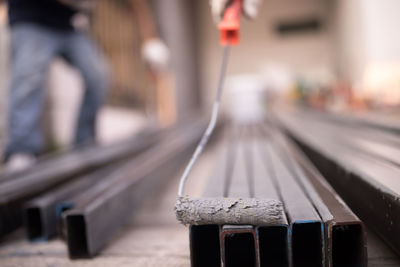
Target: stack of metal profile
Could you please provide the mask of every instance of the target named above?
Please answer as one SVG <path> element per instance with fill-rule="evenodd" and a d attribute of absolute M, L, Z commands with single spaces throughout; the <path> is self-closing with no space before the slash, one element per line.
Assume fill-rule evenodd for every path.
<path fill-rule="evenodd" d="M 112 145 L 102 146 L 95 146 L 67 152 L 42 159 L 35 165 L 23 171 L 7 173 L 3 173 L 0 177 L 0 237 L 3 236 L 21 226 L 24 220 L 24 210 L 26 206 L 33 206 L 37 205 L 41 207 L 52 205 L 52 198 L 58 198 L 54 194 L 41 200 L 38 199 L 28 204 L 29 201 L 43 195 L 47 192 L 55 190 L 59 190 L 60 186 L 71 187 L 71 189 L 65 189 L 60 194 L 60 198 L 70 194 L 81 188 L 85 188 L 88 183 L 72 185 L 73 181 L 87 174 L 92 171 L 117 162 L 125 158 L 134 156 L 145 150 L 152 145 L 161 137 L 159 132 L 154 131 L 147 131 L 132 139 Z M 46 220 L 47 211 L 28 211 L 28 217 L 40 217 L 40 220 Z M 33 238 L 40 236 L 46 238 L 54 234 L 53 230 L 46 234 L 47 229 L 43 229 L 43 233 L 36 233 L 32 234 Z M 27 218 L 29 224 L 31 222 L 30 218 Z M 37 224 L 36 218 L 33 223 Z M 42 227 L 42 223 L 37 226 Z"/>
<path fill-rule="evenodd" d="M 400 139 L 398 135 L 398 125 L 390 126 L 387 121 L 383 127 L 382 122 L 378 121 L 356 119 L 348 117 L 299 110 L 295 113 L 280 114 L 277 118 L 283 129 L 311 160 L 331 185 L 358 216 L 385 241 L 395 251 L 400 255 L 400 184 L 399 180 L 400 172 Z"/>
<path fill-rule="evenodd" d="M 265 125 L 247 125 L 230 128 L 227 132 L 225 139 L 220 145 L 215 167 L 203 196 L 208 197 L 272 198 L 281 200 L 284 204 L 286 216 L 282 222 L 269 226 L 249 225 L 189 225 L 191 263 L 192 267 L 203 266 L 300 266 L 367 266 L 366 239 L 364 225 L 351 211 L 305 156 L 277 128 Z"/>
<path fill-rule="evenodd" d="M 95 146 L 76 151 L 72 151 L 41 160 L 38 164 L 25 171 L 17 173 L 6 173 L 0 176 L 0 236 L 6 235 L 24 224 L 26 228 L 27 236 L 30 241 L 44 241 L 59 235 L 66 241 L 70 258 L 89 258 L 95 256 L 122 225 L 126 223 L 145 199 L 151 197 L 154 191 L 174 177 L 174 173 L 185 163 L 190 153 L 200 138 L 206 122 L 199 118 L 189 118 L 191 119 L 163 130 L 158 129 L 146 130 L 130 140 L 107 146 Z"/>

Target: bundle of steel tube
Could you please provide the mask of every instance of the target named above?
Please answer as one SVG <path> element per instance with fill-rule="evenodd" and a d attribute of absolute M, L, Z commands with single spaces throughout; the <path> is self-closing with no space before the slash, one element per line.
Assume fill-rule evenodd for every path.
<path fill-rule="evenodd" d="M 269 198 L 281 200 L 284 204 L 287 217 L 280 223 L 268 226 L 248 225 L 189 225 L 191 266 L 295 266 L 367 266 L 366 239 L 364 225 L 351 211 L 302 152 L 275 127 L 264 125 L 246 125 L 228 129 L 228 138 L 220 144 L 216 167 L 212 173 L 203 195 L 207 197 L 224 197 Z"/>
<path fill-rule="evenodd" d="M 375 124 L 371 121 L 359 123 L 350 123 L 348 118 L 327 114 L 298 111 L 296 113 L 284 114 L 277 116 L 279 122 L 285 131 L 304 152 L 351 209 L 395 251 L 400 255 L 400 184 L 398 180 L 400 173 L 399 148 L 398 150 L 399 141 L 398 132 L 394 130 L 396 126 L 390 127 L 386 124 L 383 128 L 379 122 Z"/>
<path fill-rule="evenodd" d="M 38 164 L 23 172 L 2 174 L 0 181 L 0 235 L 5 235 L 20 226 L 24 220 L 28 239 L 32 241 L 41 241 L 50 239 L 58 234 L 66 241 L 70 258 L 89 258 L 95 256 L 113 235 L 134 213 L 144 200 L 150 197 L 154 191 L 174 177 L 174 173 L 186 162 L 188 155 L 199 140 L 205 125 L 205 120 L 193 117 L 174 126 L 162 130 L 158 129 L 148 130 L 139 134 L 130 140 L 107 146 L 99 146 L 65 153 L 41 160 Z"/>
<path fill-rule="evenodd" d="M 127 157 L 134 156 L 148 148 L 161 138 L 161 131 L 152 130 L 146 131 L 131 139 L 116 144 L 104 146 L 95 146 L 67 152 L 40 160 L 37 164 L 23 171 L 10 173 L 3 173 L 0 178 L 0 237 L 3 236 L 21 226 L 23 222 L 25 206 L 40 206 L 45 209 L 51 206 L 54 201 L 52 199 L 67 195 L 85 186 L 76 184 L 76 185 L 67 184 L 64 186 L 72 188 L 61 191 L 59 196 L 53 195 L 35 200 L 28 204 L 30 200 L 54 189 L 72 181 L 92 171 L 117 162 Z M 40 214 L 35 211 L 27 213 L 29 218 L 31 213 L 35 217 L 39 216 L 46 217 L 46 211 L 42 210 Z M 43 234 L 45 238 L 50 237 L 54 234 L 54 230 L 48 230 L 51 232 Z M 37 236 L 37 233 L 31 236 Z"/>

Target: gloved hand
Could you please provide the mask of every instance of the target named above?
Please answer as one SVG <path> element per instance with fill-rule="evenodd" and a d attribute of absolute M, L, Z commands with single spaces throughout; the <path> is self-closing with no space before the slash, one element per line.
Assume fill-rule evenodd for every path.
<path fill-rule="evenodd" d="M 153 72 L 160 72 L 165 70 L 168 66 L 170 57 L 170 53 L 168 48 L 162 40 L 158 38 L 152 38 L 147 40 L 146 40 L 142 46 L 142 58 L 148 63 L 150 67 Z"/>
<path fill-rule="evenodd" d="M 214 20 L 217 24 L 218 23 L 220 22 L 223 16 L 225 10 L 228 5 L 230 4 L 231 0 L 210 0 L 210 3 Z M 257 16 L 258 12 L 258 8 L 263 0 L 243 0 L 243 12 L 246 17 L 250 19 L 254 19 Z"/>

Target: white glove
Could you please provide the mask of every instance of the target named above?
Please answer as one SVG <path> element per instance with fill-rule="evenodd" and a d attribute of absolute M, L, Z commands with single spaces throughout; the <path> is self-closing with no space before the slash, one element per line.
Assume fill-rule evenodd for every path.
<path fill-rule="evenodd" d="M 215 22 L 218 23 L 220 22 L 223 16 L 225 10 L 228 5 L 230 4 L 231 0 L 210 0 L 210 3 L 213 16 Z M 250 19 L 254 19 L 257 16 L 258 12 L 258 8 L 261 4 L 262 0 L 243 0 L 243 12 L 246 17 Z"/>
<path fill-rule="evenodd" d="M 152 71 L 156 72 L 160 72 L 166 69 L 167 69 L 169 62 L 170 57 L 170 53 L 168 48 L 163 41 L 157 38 L 152 38 L 145 41 L 142 47 L 142 57 L 149 65 Z"/>

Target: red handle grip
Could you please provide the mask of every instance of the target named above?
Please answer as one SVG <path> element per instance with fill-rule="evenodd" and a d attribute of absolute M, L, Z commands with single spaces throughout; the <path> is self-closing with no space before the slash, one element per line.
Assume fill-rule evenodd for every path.
<path fill-rule="evenodd" d="M 235 45 L 239 43 L 240 18 L 242 10 L 242 0 L 233 0 L 231 5 L 226 8 L 224 15 L 223 20 L 219 23 L 218 28 L 220 32 L 220 41 L 221 45 Z"/>

